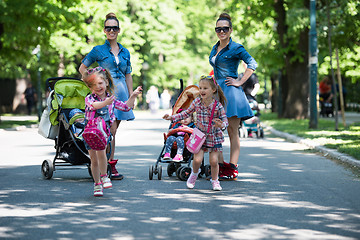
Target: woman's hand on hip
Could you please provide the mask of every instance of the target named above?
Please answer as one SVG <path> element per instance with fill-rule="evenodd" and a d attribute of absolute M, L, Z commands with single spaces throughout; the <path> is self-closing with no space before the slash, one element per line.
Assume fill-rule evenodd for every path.
<path fill-rule="evenodd" d="M 239 87 L 240 85 L 240 80 L 239 82 L 236 78 L 228 77 L 227 77 L 225 81 L 225 84 L 228 86 L 232 86 Z"/>

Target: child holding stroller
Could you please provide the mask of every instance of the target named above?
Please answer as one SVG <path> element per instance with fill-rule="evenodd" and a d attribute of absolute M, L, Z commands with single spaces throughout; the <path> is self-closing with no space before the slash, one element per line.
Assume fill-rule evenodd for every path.
<path fill-rule="evenodd" d="M 212 178 L 211 182 L 213 191 L 218 191 L 222 190 L 218 177 L 219 168 L 218 161 L 219 153 L 222 152 L 222 144 L 224 141 L 223 131 L 227 128 L 228 122 L 223 105 L 225 104 L 226 99 L 220 87 L 216 83 L 212 76 L 201 76 L 199 84 L 200 92 L 200 96 L 195 99 L 188 108 L 182 112 L 172 116 L 166 114 L 162 117 L 167 120 L 177 121 L 188 117 L 195 111 L 197 115 L 196 127 L 205 134 L 210 126 L 210 130 L 203 145 L 198 153 L 194 154 L 194 157 L 192 171 L 187 181 L 187 187 L 191 189 L 194 188 L 196 180 L 198 176 L 201 164 L 204 156 L 204 152 L 209 152 L 209 160 L 211 168 L 211 174 Z M 213 107 L 215 108 L 214 112 L 213 121 L 209 122 Z M 217 94 L 219 101 L 215 99 Z"/>
<path fill-rule="evenodd" d="M 114 86 L 112 78 L 109 71 L 100 67 L 96 67 L 83 73 L 83 80 L 90 89 L 92 93 L 85 98 L 85 115 L 86 123 L 98 116 L 102 117 L 106 123 L 108 132 L 115 119 L 114 109 L 118 109 L 122 111 L 128 111 L 133 108 L 136 97 L 141 93 L 142 89 L 139 85 L 136 89 L 125 103 L 119 100 L 116 100 L 113 94 L 114 90 Z M 103 196 L 103 188 L 111 188 L 112 184 L 110 180 L 107 176 L 107 164 L 106 149 L 100 150 L 93 150 L 90 143 L 86 142 L 86 148 L 88 149 L 91 161 L 91 169 L 94 180 L 94 196 Z"/>
<path fill-rule="evenodd" d="M 177 152 L 175 156 L 172 160 L 172 161 L 177 162 L 183 161 L 183 153 L 185 145 L 184 137 L 186 133 L 184 130 L 190 128 L 194 128 L 195 126 L 196 125 L 192 122 L 192 118 L 191 116 L 187 118 L 182 120 L 178 123 L 173 126 L 169 133 L 174 133 L 166 138 L 165 149 L 165 153 L 163 158 L 164 160 L 168 160 L 172 157 L 170 156 L 172 145 L 173 147 L 174 142 L 176 142 L 177 146 Z M 183 111 L 182 110 L 181 108 L 178 112 L 179 112 Z"/>

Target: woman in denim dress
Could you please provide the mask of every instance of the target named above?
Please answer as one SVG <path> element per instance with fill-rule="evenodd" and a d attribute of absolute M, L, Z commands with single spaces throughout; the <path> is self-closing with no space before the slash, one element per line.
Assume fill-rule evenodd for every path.
<path fill-rule="evenodd" d="M 115 95 L 118 100 L 126 102 L 133 91 L 133 80 L 131 74 L 132 70 L 129 51 L 119 43 L 117 42 L 117 38 L 120 31 L 119 22 L 114 13 L 110 13 L 106 15 L 106 19 L 104 23 L 104 32 L 107 38 L 104 44 L 96 46 L 92 49 L 82 61 L 82 64 L 80 65 L 79 72 L 83 75 L 92 64 L 96 62 L 103 68 L 109 70 L 113 79 L 115 87 Z M 115 166 L 118 160 L 114 159 L 115 140 L 115 136 L 121 120 L 134 120 L 135 118 L 132 110 L 126 112 L 115 110 L 115 115 L 116 119 L 111 128 L 111 132 L 113 136 L 111 152 L 109 163 L 112 167 L 112 178 L 121 180 L 123 176 L 117 172 Z"/>
<path fill-rule="evenodd" d="M 220 158 L 220 169 L 219 174 L 221 180 L 235 180 L 238 174 L 237 165 L 240 152 L 240 141 L 238 133 L 238 129 L 241 121 L 254 116 L 242 88 L 241 87 L 252 74 L 257 66 L 255 59 L 249 54 L 241 44 L 233 42 L 230 36 L 232 32 L 232 25 L 231 18 L 227 13 L 222 13 L 216 22 L 216 26 L 215 30 L 219 40 L 213 47 L 209 57 L 209 61 L 213 68 L 215 78 L 217 82 L 222 89 L 227 99 L 227 103 L 225 107 L 227 117 L 229 122 L 228 133 L 230 140 L 230 163 L 225 163 L 222 155 Z M 240 61 L 244 61 L 247 65 L 247 68 L 241 78 L 238 77 L 238 68 Z"/>

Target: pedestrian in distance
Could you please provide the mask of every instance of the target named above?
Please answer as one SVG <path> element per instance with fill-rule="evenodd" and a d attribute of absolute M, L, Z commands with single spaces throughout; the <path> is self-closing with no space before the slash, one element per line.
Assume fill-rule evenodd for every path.
<path fill-rule="evenodd" d="M 26 98 L 27 107 L 27 111 L 28 115 L 30 115 L 32 114 L 32 110 L 36 103 L 36 96 L 37 98 L 36 90 L 33 86 L 31 82 L 30 82 L 25 90 L 24 94 L 25 100 Z"/>
<path fill-rule="evenodd" d="M 205 152 L 209 152 L 209 160 L 211 168 L 211 182 L 213 191 L 218 191 L 223 190 L 218 179 L 219 166 L 218 162 L 219 154 L 222 150 L 222 144 L 224 141 L 223 131 L 227 128 L 228 122 L 223 105 L 225 104 L 226 100 L 222 90 L 211 76 L 201 76 L 199 84 L 200 96 L 195 99 L 186 110 L 171 116 L 166 114 L 162 117 L 167 120 L 178 121 L 190 117 L 195 111 L 197 116 L 196 126 L 201 132 L 206 133 L 209 127 L 209 132 L 206 136 L 206 139 L 199 152 L 194 154 L 192 169 L 192 171 L 187 181 L 187 187 L 191 189 L 195 187 L 195 183 L 199 173 L 200 168 Z M 213 107 L 214 109 L 214 115 L 212 122 L 209 121 Z"/>
<path fill-rule="evenodd" d="M 106 123 L 107 130 L 110 131 L 111 126 L 115 121 L 115 116 L 114 109 L 117 109 L 121 111 L 129 111 L 133 108 L 136 97 L 141 93 L 142 89 L 140 86 L 136 88 L 125 103 L 119 100 L 113 95 L 114 91 L 114 85 L 113 80 L 109 71 L 101 67 L 97 67 L 86 71 L 83 76 L 83 80 L 92 92 L 85 99 L 85 117 L 86 121 L 85 130 L 88 122 L 98 116 L 102 117 Z M 107 177 L 107 162 L 106 149 L 102 150 L 92 150 L 87 142 L 85 147 L 88 149 L 91 161 L 91 170 L 94 181 L 94 196 L 103 196 L 103 188 L 111 188 L 112 186 L 111 180 Z"/>
<path fill-rule="evenodd" d="M 246 120 L 254 115 L 245 96 L 242 86 L 253 73 L 257 66 L 257 64 L 253 57 L 248 53 L 242 45 L 233 41 L 231 37 L 232 27 L 231 17 L 226 13 L 222 13 L 217 20 L 216 23 L 215 31 L 219 40 L 213 47 L 209 57 L 209 61 L 213 69 L 216 81 L 223 91 L 227 100 L 227 105 L 225 106 L 227 118 L 229 122 L 228 133 L 230 140 L 230 163 L 225 162 L 222 153 L 220 156 L 220 180 L 236 180 L 238 173 L 238 165 L 237 165 L 240 153 L 240 142 L 238 129 L 242 120 Z M 238 77 L 238 67 L 241 60 L 247 64 L 246 70 L 241 78 Z"/>
<path fill-rule="evenodd" d="M 89 66 L 96 62 L 103 68 L 109 70 L 113 79 L 115 86 L 116 86 L 114 95 L 121 101 L 127 101 L 133 90 L 133 80 L 131 74 L 132 70 L 129 51 L 119 43 L 117 42 L 117 38 L 120 31 L 119 21 L 114 13 L 110 13 L 106 15 L 103 31 L 106 35 L 105 44 L 96 46 L 90 51 L 82 61 L 79 71 L 83 76 Z M 124 120 L 133 120 L 136 118 L 131 110 L 127 112 L 116 110 L 115 111 L 116 120 L 112 126 L 111 131 L 113 138 L 111 143 L 112 147 L 112 150 L 109 162 L 112 168 L 112 179 L 122 180 L 123 176 L 117 170 L 115 166 L 117 163 L 118 159 L 114 159 L 115 139 L 116 133 L 121 121 Z"/>

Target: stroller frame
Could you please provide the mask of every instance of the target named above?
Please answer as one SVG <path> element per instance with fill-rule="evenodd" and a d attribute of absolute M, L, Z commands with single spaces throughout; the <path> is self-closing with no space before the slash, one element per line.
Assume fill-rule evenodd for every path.
<path fill-rule="evenodd" d="M 57 136 L 54 141 L 55 141 L 55 146 L 56 152 L 53 161 L 48 159 L 44 160 L 42 164 L 41 169 L 42 174 L 45 179 L 51 179 L 55 170 L 69 170 L 68 166 L 72 169 L 79 169 L 84 168 L 81 166 L 86 166 L 89 174 L 92 178 L 91 167 L 91 163 L 90 158 L 84 144 L 83 140 L 76 138 L 71 130 L 71 126 L 68 119 L 66 115 L 67 109 L 62 108 L 59 103 L 57 113 L 58 111 L 58 122 L 59 128 Z M 46 86 L 50 91 L 54 89 L 57 82 L 61 80 L 68 80 L 83 81 L 80 79 L 69 77 L 55 77 L 53 78 L 48 78 L 46 81 Z M 108 176 L 111 177 L 111 167 L 108 163 L 107 172 Z M 107 158 L 109 159 L 111 150 L 111 144 L 108 144 L 109 150 L 107 154 Z M 54 97 L 59 102 L 60 100 L 57 94 L 55 92 Z"/>
<path fill-rule="evenodd" d="M 186 149 L 185 147 L 183 155 L 184 156 L 183 160 L 178 162 L 174 162 L 171 160 L 164 160 L 163 158 L 164 154 L 166 139 L 164 141 L 164 145 L 156 161 L 155 165 L 150 165 L 149 170 L 149 180 L 152 180 L 154 175 L 157 175 L 158 180 L 162 180 L 162 165 L 159 163 L 164 163 L 168 164 L 167 167 L 167 173 L 170 178 L 174 172 L 178 178 L 183 181 L 186 181 L 191 173 L 191 162 L 193 159 L 193 154 Z M 200 167 L 201 171 L 199 175 L 201 177 L 205 173 L 208 177 L 210 174 L 210 165 L 204 165 L 204 159 Z M 180 79 L 180 93 L 178 97 L 179 98 L 183 92 L 183 79 Z M 175 157 L 176 152 L 176 148 L 172 148 L 170 155 Z M 169 130 L 172 125 L 170 124 Z M 175 112 L 173 108 L 173 114 Z"/>

